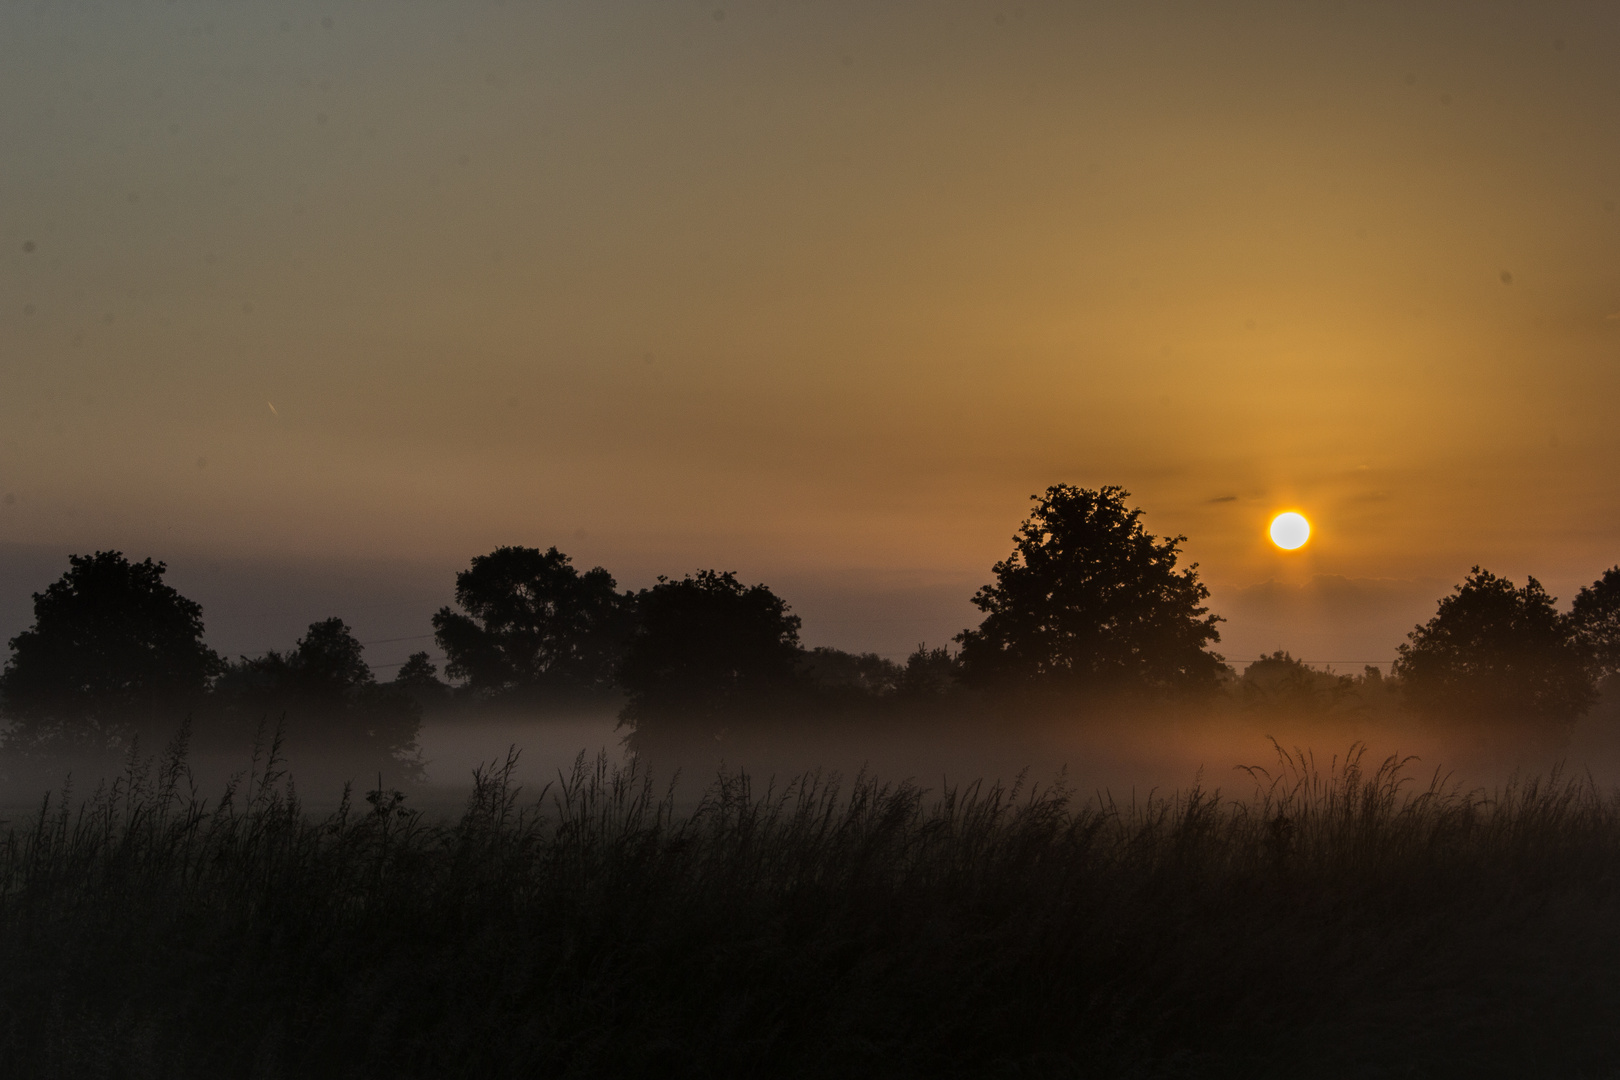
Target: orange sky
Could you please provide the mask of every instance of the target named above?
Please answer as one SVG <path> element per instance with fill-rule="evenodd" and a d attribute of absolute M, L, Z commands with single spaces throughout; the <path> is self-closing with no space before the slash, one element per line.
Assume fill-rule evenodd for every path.
<path fill-rule="evenodd" d="M 634 585 L 708 565 L 774 584 L 805 616 L 808 639 L 895 653 L 969 624 L 967 598 L 1009 546 L 1030 494 L 1056 482 L 1126 485 L 1156 532 L 1182 532 L 1225 614 L 1229 656 L 1284 646 L 1319 659 L 1382 658 L 1474 562 L 1565 596 L 1620 559 L 1620 427 L 1610 419 L 1620 387 L 1620 15 L 1605 3 L 1303 4 L 680 3 L 212 4 L 9 6 L 0 11 L 0 607 L 15 622 L 67 552 L 109 547 L 168 559 L 230 649 L 276 647 L 309 620 L 338 613 L 375 638 L 419 629 L 467 558 L 503 543 L 556 545 Z M 1318 531 L 1304 552 L 1282 556 L 1265 541 L 1265 521 L 1279 508 L 1303 509 Z M 253 614 L 276 572 L 300 583 L 279 622 Z"/>

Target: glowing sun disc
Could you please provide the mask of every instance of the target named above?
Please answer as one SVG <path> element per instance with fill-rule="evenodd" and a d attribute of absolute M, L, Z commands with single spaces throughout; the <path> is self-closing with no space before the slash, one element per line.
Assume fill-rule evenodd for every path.
<path fill-rule="evenodd" d="M 1294 512 L 1286 512 L 1276 516 L 1270 524 L 1269 533 L 1272 540 L 1278 547 L 1289 550 L 1297 549 L 1304 545 L 1308 539 L 1311 531 L 1310 524 L 1301 514 Z"/>

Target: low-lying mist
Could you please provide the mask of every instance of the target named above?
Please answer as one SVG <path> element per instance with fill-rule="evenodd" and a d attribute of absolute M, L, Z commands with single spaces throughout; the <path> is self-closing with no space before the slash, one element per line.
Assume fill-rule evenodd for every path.
<path fill-rule="evenodd" d="M 780 782 L 809 771 L 939 787 L 981 780 L 1008 783 L 1021 776 L 1041 784 L 1062 777 L 1073 790 L 1118 798 L 1214 789 L 1239 798 L 1253 785 L 1243 767 L 1272 763 L 1278 749 L 1306 754 L 1326 766 L 1359 745 L 1370 757 L 1408 759 L 1411 773 L 1439 772 L 1458 785 L 1489 790 L 1515 778 L 1559 771 L 1587 775 L 1604 791 L 1620 785 L 1620 699 L 1609 698 L 1569 727 L 1497 720 L 1478 724 L 1428 719 L 1400 710 L 1365 715 L 1295 715 L 1278 712 L 1252 712 L 1226 705 L 1081 704 L 919 715 L 872 725 L 843 718 L 803 718 L 631 739 L 642 765 L 656 773 L 706 781 L 721 771 Z M 553 772 L 559 762 L 529 760 L 528 775 Z M 508 742 L 524 747 L 521 727 L 513 724 Z"/>
<path fill-rule="evenodd" d="M 1358 746 L 1372 759 L 1407 759 L 1409 776 L 1439 774 L 1466 788 L 1492 790 L 1516 778 L 1561 773 L 1588 777 L 1600 791 L 1620 788 L 1620 695 L 1611 692 L 1574 724 L 1442 721 L 1399 709 L 1310 715 L 1274 709 L 1247 709 L 1225 700 L 1205 704 L 1084 702 L 958 707 L 876 718 L 839 712 L 756 718 L 719 725 L 674 725 L 637 733 L 622 723 L 613 706 L 544 713 L 525 710 L 428 717 L 419 734 L 421 778 L 400 783 L 359 762 L 307 747 L 267 729 L 257 750 L 260 764 L 272 754 L 308 806 L 321 810 L 337 804 L 347 784 L 356 792 L 398 788 L 414 808 L 438 814 L 458 813 L 472 789 L 474 771 L 517 752 L 514 780 L 535 798 L 583 759 L 636 766 L 662 786 L 675 783 L 682 805 L 693 804 L 718 774 L 745 774 L 757 783 L 781 785 L 806 774 L 910 783 L 934 790 L 967 783 L 1064 782 L 1076 793 L 1125 800 L 1203 789 L 1242 799 L 1254 786 L 1245 766 L 1270 766 L 1279 750 L 1305 754 L 1327 767 Z M 130 758 L 159 757 L 166 747 L 150 742 L 103 754 L 31 759 L 9 755 L 0 766 L 0 804 L 8 818 L 39 805 L 46 792 L 88 794 L 126 772 Z M 190 750 L 187 758 L 199 796 L 211 797 L 256 766 L 254 756 Z"/>

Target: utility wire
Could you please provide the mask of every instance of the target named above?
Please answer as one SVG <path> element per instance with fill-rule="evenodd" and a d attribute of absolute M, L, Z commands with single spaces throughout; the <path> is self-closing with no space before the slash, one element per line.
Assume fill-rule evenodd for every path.
<path fill-rule="evenodd" d="M 1369 665 L 1392 664 L 1397 661 L 1391 660 L 1350 660 L 1346 659 L 1330 660 L 1325 660 L 1294 658 L 1289 658 L 1299 663 L 1312 664 L 1365 664 Z M 1231 661 L 1238 663 L 1252 663 L 1274 659 L 1273 657 L 1262 657 L 1255 660 L 1246 660 L 1242 659 Z"/>
<path fill-rule="evenodd" d="M 399 637 L 388 639 L 378 639 L 360 642 L 362 646 L 385 644 L 428 639 L 437 636 L 432 633 L 403 637 Z"/>

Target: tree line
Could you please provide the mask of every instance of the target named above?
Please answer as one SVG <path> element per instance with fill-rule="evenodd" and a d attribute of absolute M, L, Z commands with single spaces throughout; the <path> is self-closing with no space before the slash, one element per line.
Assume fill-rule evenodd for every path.
<path fill-rule="evenodd" d="M 1346 691 L 1349 679 L 1311 670 L 1280 651 L 1237 675 L 1218 652 L 1220 616 L 1210 613 L 1197 565 L 1179 566 L 1184 536 L 1154 537 L 1122 488 L 1057 485 L 1032 498 L 1036 505 L 973 600 L 984 619 L 955 637 L 956 649 L 921 646 L 904 661 L 801 645 L 799 619 L 768 585 L 743 583 L 730 571 L 703 570 L 630 592 L 600 566 L 582 572 L 557 548 L 502 547 L 475 558 L 456 578 L 455 603 L 432 616 L 433 635 L 445 658 L 443 677 L 427 652 L 413 654 L 388 684 L 376 681 L 350 628 L 338 617 L 313 623 L 291 649 L 228 661 L 205 646 L 201 607 L 165 583 L 163 562 L 132 562 L 117 550 L 70 556 L 68 572 L 34 597 L 34 624 L 12 639 L 0 687 L 7 749 L 38 753 L 116 745 L 190 715 L 202 736 L 230 744 L 275 723 L 294 742 L 411 767 L 424 711 L 496 707 L 537 709 L 616 702 L 633 734 L 673 725 L 728 725 L 769 713 L 939 709 L 954 700 L 1083 694 L 1194 697 L 1221 694 L 1236 684 L 1247 700 L 1300 707 Z M 1377 680 L 1417 710 L 1444 715 L 1565 723 L 1591 707 L 1602 679 L 1620 669 L 1620 566 L 1581 590 L 1566 613 L 1533 577 L 1522 588 L 1477 566 L 1399 648 L 1392 680 Z"/>

